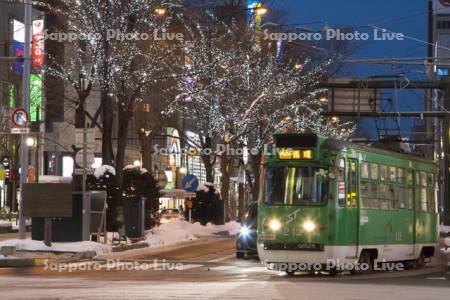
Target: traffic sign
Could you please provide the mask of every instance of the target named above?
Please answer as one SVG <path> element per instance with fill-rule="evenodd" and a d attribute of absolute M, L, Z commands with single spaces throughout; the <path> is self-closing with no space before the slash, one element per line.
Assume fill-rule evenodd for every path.
<path fill-rule="evenodd" d="M 11 134 L 27 134 L 31 131 L 30 130 L 29 128 L 18 128 L 12 127 L 11 130 Z"/>
<path fill-rule="evenodd" d="M 95 146 L 95 137 L 96 129 L 94 128 L 89 128 L 87 129 L 75 129 L 75 146 L 80 148 L 83 147 L 84 140 L 83 139 L 84 136 L 83 131 L 86 130 L 87 134 L 87 140 L 86 142 L 89 148 L 93 149 Z"/>
<path fill-rule="evenodd" d="M 90 166 L 94 163 L 95 155 L 93 151 L 89 149 L 87 149 L 86 162 L 87 165 L 84 167 L 88 167 Z M 83 167 L 83 153 L 84 153 L 83 149 L 77 152 L 75 157 L 75 161 L 79 167 L 80 166 Z"/>
<path fill-rule="evenodd" d="M 76 168 L 74 171 L 74 175 L 83 175 L 83 173 L 84 169 L 82 168 Z M 86 174 L 89 175 L 94 175 L 94 171 L 95 170 L 91 169 L 86 168 Z"/>
<path fill-rule="evenodd" d="M 185 191 L 190 192 L 196 192 L 199 185 L 199 181 L 195 175 L 187 174 L 182 180 L 182 186 Z"/>
<path fill-rule="evenodd" d="M 11 117 L 13 125 L 17 128 L 23 128 L 27 127 L 29 119 L 29 118 L 28 114 L 26 110 L 22 108 L 18 108 L 14 110 Z"/>

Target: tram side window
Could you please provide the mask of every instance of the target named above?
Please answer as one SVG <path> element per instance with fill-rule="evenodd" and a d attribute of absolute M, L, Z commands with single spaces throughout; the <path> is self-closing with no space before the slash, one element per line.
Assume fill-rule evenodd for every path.
<path fill-rule="evenodd" d="M 428 173 L 427 176 L 427 198 L 428 202 L 427 204 L 428 212 L 436 212 L 435 193 L 435 183 L 434 174 L 430 173 Z"/>
<path fill-rule="evenodd" d="M 370 178 L 373 180 L 378 180 L 378 175 L 379 171 L 378 164 L 374 163 L 371 163 L 370 166 Z"/>
<path fill-rule="evenodd" d="M 396 182 L 396 176 L 397 178 L 396 174 L 397 176 L 396 171 L 396 167 L 389 167 L 389 181 L 392 182 Z"/>
<path fill-rule="evenodd" d="M 396 198 L 398 202 L 395 207 L 398 208 L 404 209 L 406 205 L 405 204 L 405 188 L 402 186 L 397 186 L 396 191 L 397 191 L 396 196 Z"/>
<path fill-rule="evenodd" d="M 368 179 L 369 177 L 369 163 L 367 162 L 362 162 L 361 167 L 361 178 L 364 179 Z"/>
<path fill-rule="evenodd" d="M 426 212 L 427 210 L 427 177 L 425 172 L 420 172 L 420 175 L 418 172 L 419 182 L 418 181 L 419 189 L 419 196 L 420 210 Z"/>
<path fill-rule="evenodd" d="M 407 195 L 407 204 L 409 209 L 413 210 L 414 208 L 413 189 L 413 174 L 411 170 L 408 170 L 406 174 Z"/>
<path fill-rule="evenodd" d="M 397 192 L 396 198 L 398 201 L 398 208 L 404 209 L 407 208 L 407 201 L 406 197 L 407 195 L 404 178 L 404 169 L 402 168 L 397 168 L 397 184 L 396 188 Z"/>
<path fill-rule="evenodd" d="M 370 184 L 370 208 L 373 209 L 379 209 L 378 197 L 377 192 L 377 186 L 378 186 L 377 182 L 373 181 Z"/>
<path fill-rule="evenodd" d="M 369 177 L 370 179 L 369 172 L 370 168 L 369 167 L 369 163 L 367 162 L 362 162 L 361 167 L 361 185 L 360 189 L 361 193 L 361 207 L 364 208 L 369 208 L 370 206 L 369 193 Z"/>
<path fill-rule="evenodd" d="M 397 181 L 399 184 L 403 184 L 404 182 L 404 169 L 402 168 L 398 168 L 397 171 Z"/>
<path fill-rule="evenodd" d="M 398 195 L 398 190 L 396 195 L 396 185 L 392 184 L 391 183 L 388 187 L 388 189 L 389 207 L 391 209 L 396 209 L 399 207 L 399 203 L 400 199 L 395 196 L 399 196 Z"/>
<path fill-rule="evenodd" d="M 388 192 L 388 187 L 386 184 L 382 183 L 381 183 L 379 187 L 380 189 L 379 195 L 380 201 L 380 209 L 385 210 L 391 209 L 390 208 L 390 204 Z"/>
<path fill-rule="evenodd" d="M 381 165 L 380 168 L 380 179 L 381 181 L 385 181 L 387 178 L 387 166 L 385 165 Z"/>
<path fill-rule="evenodd" d="M 372 209 L 379 209 L 378 194 L 378 186 L 379 172 L 379 168 L 378 164 L 374 163 L 371 163 L 370 166 L 370 192 L 369 196 L 370 202 L 369 207 Z"/>

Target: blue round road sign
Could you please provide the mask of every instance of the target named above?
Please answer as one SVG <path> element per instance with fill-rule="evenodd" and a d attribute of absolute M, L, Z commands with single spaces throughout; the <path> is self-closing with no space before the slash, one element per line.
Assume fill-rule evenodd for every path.
<path fill-rule="evenodd" d="M 192 175 L 186 175 L 182 180 L 182 186 L 185 191 L 190 192 L 196 192 L 197 189 L 199 185 L 199 182 L 196 176 Z"/>

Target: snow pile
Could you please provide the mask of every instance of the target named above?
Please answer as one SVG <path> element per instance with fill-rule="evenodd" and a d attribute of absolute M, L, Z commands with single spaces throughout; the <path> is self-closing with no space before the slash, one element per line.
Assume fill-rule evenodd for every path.
<path fill-rule="evenodd" d="M 98 179 L 102 177 L 107 172 L 112 173 L 110 174 L 116 175 L 116 171 L 114 167 L 107 165 L 102 165 L 102 166 L 94 170 L 94 176 Z"/>
<path fill-rule="evenodd" d="M 0 247 L 5 246 L 15 246 L 17 250 L 36 251 L 44 251 L 67 252 L 75 252 L 94 251 L 98 254 L 107 254 L 111 252 L 110 246 L 93 242 L 87 241 L 81 242 L 59 243 L 52 243 L 52 247 L 48 247 L 41 241 L 27 239 L 25 240 L 13 239 L 11 240 L 7 240 L 0 242 Z"/>
<path fill-rule="evenodd" d="M 197 192 L 202 191 L 206 193 L 208 193 L 210 189 L 210 188 L 214 187 L 214 184 L 209 182 L 203 182 L 205 183 L 200 183 L 197 189 Z"/>
<path fill-rule="evenodd" d="M 450 248 L 450 237 L 448 237 L 444 239 L 444 245 L 448 248 Z"/>
<path fill-rule="evenodd" d="M 192 228 L 194 234 L 199 236 L 203 236 L 216 234 L 222 232 L 228 232 L 228 234 L 233 235 L 237 235 L 239 232 L 241 227 L 239 223 L 234 221 L 232 222 L 227 223 L 224 225 L 214 225 L 210 223 L 209 223 L 205 226 L 203 226 L 199 223 L 189 224 L 193 227 Z"/>
<path fill-rule="evenodd" d="M 0 220 L 0 227 L 10 227 L 12 226 L 12 222 L 3 220 Z"/>
<path fill-rule="evenodd" d="M 125 171 L 127 170 L 140 169 L 140 166 L 132 165 L 128 165 L 124 167 L 123 170 Z"/>
<path fill-rule="evenodd" d="M 224 225 L 219 225 L 207 224 L 207 226 L 203 226 L 199 223 L 189 223 L 188 221 L 172 221 L 161 226 L 147 233 L 146 241 L 151 248 L 168 246 L 187 241 L 196 240 L 198 237 L 209 236 L 222 232 L 227 232 L 231 235 L 236 235 L 240 229 L 240 224 L 236 222 L 231 222 Z"/>
<path fill-rule="evenodd" d="M 450 226 L 440 225 L 440 229 L 439 227 L 440 233 L 449 234 L 450 232 Z"/>
<path fill-rule="evenodd" d="M 71 183 L 72 181 L 72 177 L 55 176 L 49 175 L 40 175 L 39 178 L 39 183 Z"/>
<path fill-rule="evenodd" d="M 175 221 L 165 224 L 161 225 L 160 227 L 156 228 L 152 231 L 148 232 L 145 242 L 148 243 L 150 248 L 154 248 L 167 246 L 172 245 L 183 242 L 198 239 L 193 234 L 193 233 L 186 228 L 180 222 L 188 223 L 184 221 Z"/>

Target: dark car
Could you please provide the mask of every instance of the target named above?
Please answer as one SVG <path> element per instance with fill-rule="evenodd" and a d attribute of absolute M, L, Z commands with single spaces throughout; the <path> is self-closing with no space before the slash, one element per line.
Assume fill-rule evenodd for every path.
<path fill-rule="evenodd" d="M 241 229 L 238 235 L 236 243 L 236 258 L 245 258 L 253 255 L 257 255 L 257 249 L 256 245 L 257 239 L 257 202 L 250 204 L 246 210 L 244 215 L 240 221 L 241 225 Z"/>

